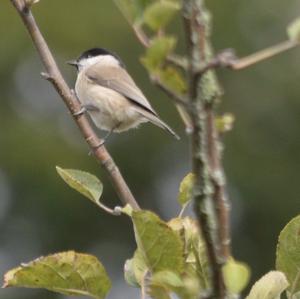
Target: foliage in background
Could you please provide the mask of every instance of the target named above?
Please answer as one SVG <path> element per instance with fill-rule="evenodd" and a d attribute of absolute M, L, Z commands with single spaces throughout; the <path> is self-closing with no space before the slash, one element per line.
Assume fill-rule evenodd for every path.
<path fill-rule="evenodd" d="M 138 212 L 125 211 L 133 221 L 138 249 L 131 260 L 126 261 L 125 275 L 129 284 L 143 288 L 145 283 L 149 284 L 151 295 L 155 298 L 168 298 L 170 292 L 177 293 L 180 298 L 195 298 L 200 290 L 208 290 L 210 283 L 207 278 L 206 259 L 201 240 L 193 219 L 187 218 L 175 218 L 167 223 L 158 218 L 155 214 L 146 211 Z M 289 297 L 299 291 L 299 268 L 290 266 L 299 264 L 297 235 L 300 225 L 297 217 L 283 230 L 279 238 L 279 243 L 277 253 L 277 269 L 281 271 L 267 275 L 255 284 L 247 298 L 276 298 L 289 286 Z M 54 275 L 42 285 L 31 279 L 31 284 L 24 282 L 23 273 L 27 272 L 28 268 L 35 270 L 33 266 L 44 266 L 45 260 L 41 259 L 18 268 L 7 274 L 6 279 L 6 286 L 13 285 L 19 286 L 42 287 L 56 291 L 62 286 L 56 287 L 55 275 L 63 276 L 68 283 L 68 288 L 72 289 L 71 293 L 80 293 L 82 286 L 78 287 L 72 271 L 64 271 L 69 262 L 66 254 L 60 254 L 63 259 L 54 259 L 55 266 Z M 142 60 L 149 72 L 165 80 L 166 73 L 170 73 L 167 78 L 177 78 L 177 83 L 166 81 L 170 87 L 179 87 L 179 91 L 183 91 L 185 87 L 184 81 L 177 71 L 173 74 L 173 69 L 165 68 L 163 62 L 167 56 L 175 48 L 175 40 L 170 37 L 160 37 L 151 41 L 151 46 Z M 137 27 L 144 23 L 154 31 L 166 26 L 173 15 L 178 9 L 176 1 L 161 1 L 163 8 L 159 9 L 159 3 L 154 1 L 150 8 L 145 5 L 146 1 L 140 1 L 133 11 L 127 13 L 133 20 Z M 245 265 L 232 261 L 223 268 L 228 288 L 234 294 L 240 293 L 247 283 L 250 274 Z M 80 172 L 80 184 L 71 184 L 76 190 L 97 202 L 102 192 L 102 184 L 89 175 Z M 108 278 L 102 274 L 92 273 L 93 279 L 100 279 L 101 284 L 94 284 L 100 293 L 90 292 L 88 287 L 84 286 L 83 293 L 88 293 L 96 298 L 103 298 L 109 288 Z M 191 182 L 184 180 L 181 186 L 179 198 L 182 205 L 188 203 Z M 60 174 L 64 173 L 64 178 L 69 177 L 74 181 L 78 180 L 78 173 L 60 169 Z M 166 244 L 160 248 L 158 240 L 165 240 Z M 161 12 L 167 17 L 160 23 Z M 293 33 L 289 34 L 293 39 L 300 33 Z M 128 7 L 123 3 L 123 9 Z M 290 28 L 290 32 L 295 30 Z"/>

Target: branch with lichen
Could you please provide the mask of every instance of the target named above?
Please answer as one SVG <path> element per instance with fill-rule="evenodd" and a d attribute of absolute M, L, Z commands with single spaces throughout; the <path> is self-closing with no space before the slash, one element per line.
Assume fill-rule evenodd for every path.
<path fill-rule="evenodd" d="M 219 68 L 228 68 L 234 70 L 240 70 L 277 55 L 298 45 L 299 39 L 297 28 L 297 24 L 292 26 L 289 35 L 294 37 L 287 41 L 245 57 L 238 58 L 233 49 L 226 49 L 214 55 L 210 40 L 211 22 L 209 13 L 205 6 L 204 0 L 168 1 L 158 1 L 148 5 L 141 4 L 141 9 L 135 9 L 121 0 L 115 0 L 131 26 L 137 38 L 146 50 L 141 61 L 148 71 L 153 83 L 159 87 L 169 98 L 173 100 L 185 124 L 187 131 L 191 136 L 193 173 L 195 174 L 194 199 L 194 206 L 202 236 L 205 241 L 211 274 L 211 288 L 209 298 L 223 299 L 228 295 L 224 281 L 222 270 L 223 266 L 231 255 L 229 218 L 230 212 L 230 204 L 227 197 L 225 185 L 226 181 L 222 163 L 222 145 L 220 139 L 222 133 L 232 127 L 233 117 L 228 115 L 221 118 L 216 116 L 216 109 L 223 93 L 214 71 Z M 175 54 L 176 37 L 166 33 L 165 29 L 174 13 L 179 11 L 180 3 L 182 3 L 182 13 L 184 21 L 188 52 L 187 57 Z M 170 77 L 180 78 L 182 72 L 184 76 L 184 88 L 177 88 L 181 80 L 169 81 Z"/>
<path fill-rule="evenodd" d="M 210 298 L 217 298 L 221 299 L 226 297 L 226 291 L 223 278 L 222 267 L 230 255 L 229 205 L 226 195 L 225 188 L 225 177 L 221 163 L 221 155 L 219 138 L 215 123 L 215 107 L 218 102 L 222 92 L 213 69 L 220 63 L 221 57 L 213 58 L 214 56 L 210 41 L 210 34 L 211 26 L 209 13 L 201 0 L 184 1 L 183 8 L 183 15 L 188 47 L 189 71 L 189 101 L 193 104 L 194 108 L 191 113 L 191 117 L 194 130 L 192 136 L 192 157 L 193 171 L 196 177 L 194 189 L 194 208 L 206 245 L 211 271 L 211 282 L 212 288 Z"/>
<path fill-rule="evenodd" d="M 212 297 L 224 298 L 226 292 L 223 279 L 222 266 L 230 255 L 229 206 L 225 190 L 225 177 L 221 163 L 221 155 L 219 138 L 215 120 L 215 107 L 222 93 L 215 74 L 212 69 L 227 65 L 235 58 L 230 51 L 225 51 L 216 56 L 213 55 L 209 39 L 210 22 L 208 13 L 204 7 L 203 1 L 197 0 L 183 1 L 183 15 L 186 28 L 186 33 L 189 49 L 187 58 L 174 54 L 174 46 L 177 40 L 172 35 L 166 34 L 164 26 L 167 22 L 161 20 L 159 10 L 167 9 L 170 15 L 177 9 L 170 3 L 154 4 L 145 9 L 142 17 L 124 6 L 120 5 L 121 1 L 115 0 L 128 20 L 138 40 L 145 47 L 146 52 L 142 58 L 142 62 L 148 71 L 153 83 L 163 90 L 168 97 L 173 100 L 184 122 L 187 131 L 192 137 L 192 157 L 193 169 L 196 179 L 194 194 L 195 198 L 195 210 L 206 245 L 211 272 Z M 184 93 L 179 93 L 176 84 L 167 85 L 169 77 L 179 76 L 179 72 L 183 72 L 185 79 Z M 152 34 L 148 36 L 143 29 L 143 25 L 150 27 Z M 175 68 L 168 75 L 168 70 L 170 66 Z"/>

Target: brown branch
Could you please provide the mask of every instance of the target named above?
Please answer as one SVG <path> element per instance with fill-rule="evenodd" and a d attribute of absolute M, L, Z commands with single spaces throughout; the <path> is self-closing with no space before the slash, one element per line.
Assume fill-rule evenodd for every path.
<path fill-rule="evenodd" d="M 234 70 L 240 70 L 248 67 L 263 61 L 271 58 L 286 51 L 294 48 L 300 45 L 299 42 L 294 41 L 290 40 L 288 40 L 278 44 L 262 50 L 250 55 L 243 58 L 238 59 L 230 61 L 229 62 L 228 67 L 229 67 Z"/>
<path fill-rule="evenodd" d="M 219 253 L 218 253 L 220 262 L 223 263 L 229 258 L 231 254 L 230 245 L 231 241 L 230 232 L 230 204 L 226 194 L 225 185 L 225 176 L 221 161 L 221 147 L 219 139 L 219 135 L 216 127 L 215 118 L 215 114 L 213 110 L 212 104 L 208 104 L 206 108 L 206 118 L 207 140 L 207 150 L 209 161 L 209 172 L 210 180 L 213 187 L 214 192 L 212 196 L 215 202 L 216 213 L 218 220 L 218 233 Z"/>
<path fill-rule="evenodd" d="M 230 209 L 230 205 L 226 195 L 225 184 L 225 177 L 221 161 L 221 157 L 218 132 L 215 125 L 214 104 L 210 103 L 205 107 L 206 121 L 207 149 L 208 153 L 210 178 L 214 189 L 213 197 L 216 203 L 216 211 L 218 216 L 219 228 L 219 232 L 218 230 L 220 251 L 219 258 L 226 260 L 230 255 L 230 229 L 229 225 L 230 221 L 229 217 Z M 207 71 L 222 67 L 227 67 L 236 70 L 241 70 L 263 61 L 271 58 L 286 51 L 299 46 L 299 42 L 288 40 L 287 41 L 280 43 L 252 54 L 243 58 L 237 58 L 233 50 L 229 49 L 224 50 L 215 57 L 193 72 L 192 76 L 194 81 L 194 89 L 193 87 L 194 97 L 197 93 L 197 83 Z"/>
<path fill-rule="evenodd" d="M 232 50 L 224 50 L 213 58 L 207 29 L 209 25 L 206 21 L 204 4 L 198 0 L 190 0 L 185 3 L 184 15 L 190 55 L 190 67 L 189 71 L 190 81 L 190 101 L 195 102 L 197 109 L 192 115 L 194 130 L 192 137 L 193 153 L 193 166 L 194 172 L 197 178 L 197 183 L 195 189 L 195 210 L 206 244 L 211 268 L 213 273 L 212 277 L 213 293 L 211 298 L 225 298 L 226 294 L 226 289 L 223 281 L 221 269 L 222 265 L 230 255 L 230 205 L 225 188 L 225 176 L 221 160 L 222 156 L 220 142 L 215 122 L 215 114 L 214 110 L 217 97 L 207 98 L 207 90 L 203 93 L 205 81 L 201 79 L 209 72 L 221 67 L 226 67 L 236 70 L 240 70 L 249 67 L 293 48 L 297 47 L 300 43 L 296 41 L 289 40 L 257 52 L 243 58 L 237 58 Z M 213 202 L 215 214 L 208 212 L 205 208 L 205 202 Z M 218 220 L 213 226 L 209 226 L 209 222 Z M 217 235 L 214 234 L 214 227 L 217 228 Z M 214 190 L 212 192 L 206 191 L 210 189 Z"/>
<path fill-rule="evenodd" d="M 184 1 L 183 14 L 189 54 L 189 99 L 194 105 L 195 109 L 191 114 L 194 130 L 192 136 L 192 155 L 193 171 L 196 177 L 196 181 L 194 191 L 194 208 L 207 250 L 211 272 L 211 278 L 212 292 L 210 298 L 224 299 L 226 296 L 226 289 L 222 272 L 222 267 L 230 253 L 229 206 L 226 196 L 224 184 L 224 175 L 221 163 L 221 157 L 218 133 L 215 126 L 215 115 L 214 111 L 216 99 L 222 94 L 217 82 L 213 73 L 209 74 L 206 72 L 218 67 L 224 63 L 224 58 L 232 55 L 227 51 L 221 53 L 214 58 L 209 38 L 210 26 L 209 20 L 206 9 L 203 1 L 197 0 L 192 0 L 188 1 Z"/>
<path fill-rule="evenodd" d="M 114 187 L 120 199 L 124 205 L 129 204 L 135 209 L 139 209 L 139 206 L 126 183 L 114 161 L 104 146 L 96 147 L 101 142 L 91 127 L 87 119 L 84 115 L 74 116 L 74 114 L 81 109 L 80 104 L 66 83 L 52 55 L 46 42 L 41 33 L 29 8 L 24 0 L 11 0 L 12 3 L 22 19 L 27 29 L 38 52 L 46 70 L 46 77 L 53 85 L 70 111 L 83 136 L 95 155 L 95 157 L 103 166 L 109 176 Z"/>
<path fill-rule="evenodd" d="M 218 54 L 217 56 L 203 66 L 195 70 L 196 75 L 200 77 L 208 71 L 212 69 L 216 69 L 221 67 L 225 67 L 229 68 L 233 70 L 240 70 L 244 69 L 285 52 L 296 47 L 300 45 L 300 43 L 292 40 L 285 41 L 252 54 L 242 58 L 238 58 L 235 53 L 233 49 L 227 49 Z"/>
<path fill-rule="evenodd" d="M 193 74 L 199 78 L 203 75 L 208 71 L 214 69 L 216 69 L 222 67 L 228 67 L 233 68 L 233 65 L 237 62 L 237 58 L 235 54 L 233 49 L 225 49 L 208 62 L 203 66 L 195 70 L 195 74 Z"/>

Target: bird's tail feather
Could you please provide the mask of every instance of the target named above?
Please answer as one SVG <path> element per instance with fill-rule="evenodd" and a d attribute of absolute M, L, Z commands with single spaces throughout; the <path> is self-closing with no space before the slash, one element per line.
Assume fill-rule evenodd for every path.
<path fill-rule="evenodd" d="M 175 138 L 179 140 L 180 138 L 170 127 L 157 116 L 147 111 L 141 109 L 137 109 L 140 114 L 141 114 L 151 122 L 161 128 L 165 130 L 175 137 Z"/>

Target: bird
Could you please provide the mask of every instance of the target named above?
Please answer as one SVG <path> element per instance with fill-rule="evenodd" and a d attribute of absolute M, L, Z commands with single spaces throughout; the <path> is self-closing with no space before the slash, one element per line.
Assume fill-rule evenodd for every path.
<path fill-rule="evenodd" d="M 145 96 L 128 73 L 124 64 L 117 54 L 106 49 L 97 47 L 84 51 L 76 60 L 68 61 L 67 63 L 77 68 L 77 77 L 75 85 L 75 93 L 82 107 L 75 115 L 79 115 L 87 112 L 96 126 L 100 129 L 108 132 L 99 146 L 105 143 L 109 136 L 114 132 L 119 133 L 138 127 L 141 123 L 149 122 L 167 131 L 177 139 L 181 139 L 166 123 L 162 121 Z"/>

